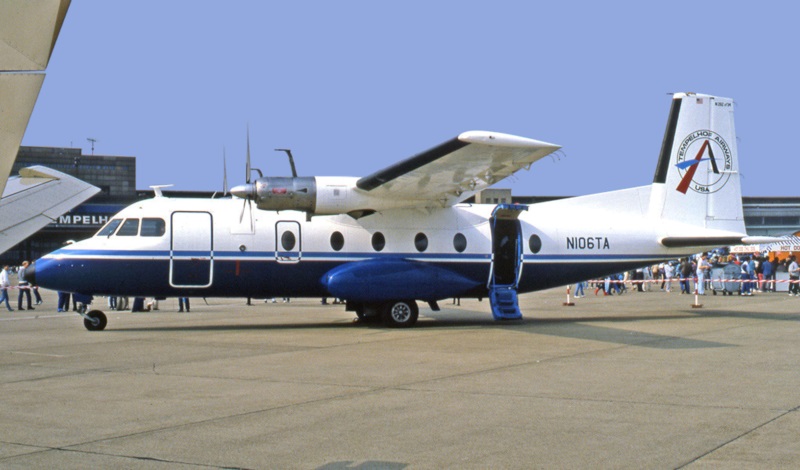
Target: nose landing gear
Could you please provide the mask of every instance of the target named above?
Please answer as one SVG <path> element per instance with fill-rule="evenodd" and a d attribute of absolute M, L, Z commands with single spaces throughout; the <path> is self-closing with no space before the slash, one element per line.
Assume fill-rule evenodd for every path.
<path fill-rule="evenodd" d="M 107 317 L 102 311 L 98 310 L 93 310 L 86 313 L 80 313 L 84 320 L 84 325 L 87 330 L 92 331 L 103 331 L 107 324 Z"/>

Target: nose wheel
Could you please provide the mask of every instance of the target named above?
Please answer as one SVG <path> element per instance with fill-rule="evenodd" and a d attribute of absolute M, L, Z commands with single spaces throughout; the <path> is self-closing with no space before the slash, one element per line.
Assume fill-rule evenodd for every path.
<path fill-rule="evenodd" d="M 82 315 L 84 319 L 84 325 L 87 330 L 92 331 L 103 331 L 107 324 L 107 317 L 102 311 L 98 310 L 93 310 L 81 315 Z"/>

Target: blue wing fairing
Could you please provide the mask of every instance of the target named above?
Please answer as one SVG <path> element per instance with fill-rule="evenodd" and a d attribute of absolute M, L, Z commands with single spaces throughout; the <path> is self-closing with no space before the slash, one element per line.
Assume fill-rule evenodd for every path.
<path fill-rule="evenodd" d="M 321 280 L 322 285 L 332 296 L 359 302 L 380 302 L 395 299 L 418 299 L 428 301 L 433 301 L 446 298 L 462 296 L 482 284 L 450 270 L 433 265 L 399 258 L 401 259 L 374 259 L 349 263 L 338 266 L 325 274 Z"/>

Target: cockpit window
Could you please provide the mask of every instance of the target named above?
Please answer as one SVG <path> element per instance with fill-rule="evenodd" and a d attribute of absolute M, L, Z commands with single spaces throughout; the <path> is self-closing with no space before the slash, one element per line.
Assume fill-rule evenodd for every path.
<path fill-rule="evenodd" d="M 109 236 L 114 233 L 114 232 L 121 223 L 122 219 L 113 219 L 107 223 L 97 234 L 97 236 Z"/>
<path fill-rule="evenodd" d="M 126 219 L 122 226 L 116 234 L 118 236 L 136 236 L 138 233 L 139 223 L 139 219 Z"/>
<path fill-rule="evenodd" d="M 165 220 L 158 218 L 143 218 L 142 221 L 141 232 L 141 236 L 146 237 L 159 237 L 165 234 Z"/>

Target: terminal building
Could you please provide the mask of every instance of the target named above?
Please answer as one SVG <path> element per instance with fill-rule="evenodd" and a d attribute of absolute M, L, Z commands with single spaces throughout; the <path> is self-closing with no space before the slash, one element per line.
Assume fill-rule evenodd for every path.
<path fill-rule="evenodd" d="M 136 201 L 152 197 L 154 192 L 150 189 L 136 190 L 136 158 L 132 156 L 115 156 L 85 155 L 77 148 L 29 147 L 22 146 L 10 174 L 17 175 L 20 168 L 35 165 L 43 165 L 71 175 L 100 188 L 100 192 L 90 199 L 59 218 L 34 235 L 4 253 L 0 254 L 0 263 L 17 266 L 23 260 L 34 260 L 62 246 L 69 240 L 80 240 L 90 237 L 116 213 Z M 800 197 L 743 197 L 744 215 L 748 234 L 758 236 L 779 236 L 792 234 L 800 230 Z M 526 204 L 533 204 L 563 197 L 512 196 L 510 189 L 488 188 L 474 197 L 476 202 L 489 204 L 515 202 Z M 163 191 L 165 195 L 173 197 L 211 197 L 214 192 Z"/>

